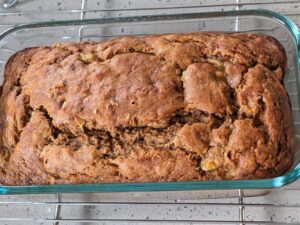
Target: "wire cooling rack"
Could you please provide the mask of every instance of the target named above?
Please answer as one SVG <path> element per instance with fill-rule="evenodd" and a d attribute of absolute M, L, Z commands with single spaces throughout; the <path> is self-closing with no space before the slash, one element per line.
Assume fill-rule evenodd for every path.
<path fill-rule="evenodd" d="M 124 194 L 124 196 L 116 198 L 113 194 L 104 193 L 88 194 L 29 195 L 1 197 L 1 220 L 1 224 L 91 224 L 89 223 L 99 224 L 207 224 L 300 224 L 300 197 L 298 188 L 290 189 L 279 189 L 261 197 L 243 197 L 243 193 L 240 189 L 240 197 L 236 198 L 204 199 L 182 200 L 172 198 L 165 195 L 162 199 L 157 199 L 155 194 Z"/>
<path fill-rule="evenodd" d="M 268 224 L 300 224 L 300 181 L 293 184 L 258 197 L 247 197 L 243 190 L 239 190 L 235 193 L 224 191 L 216 191 L 212 196 L 203 192 L 191 192 L 188 198 L 178 198 L 179 194 L 167 193 L 125 193 L 121 195 L 108 193 L 82 194 L 54 194 L 42 195 L 0 196 L 0 224 L 53 224 L 57 225 L 68 224 L 145 224 Z M 260 0 L 187 0 L 183 1 L 173 0 L 155 0 L 151 1 L 143 0 L 129 0 L 125 1 L 119 0 L 49 0 L 0 0 L 0 33 L 14 25 L 27 22 L 70 19 L 81 19 L 111 16 L 123 16 L 166 13 L 217 11 L 261 8 L 279 12 L 289 16 L 300 26 L 300 1 Z M 82 33 L 79 29 L 77 40 L 81 40 Z M 230 197 L 234 195 L 239 197 Z"/>

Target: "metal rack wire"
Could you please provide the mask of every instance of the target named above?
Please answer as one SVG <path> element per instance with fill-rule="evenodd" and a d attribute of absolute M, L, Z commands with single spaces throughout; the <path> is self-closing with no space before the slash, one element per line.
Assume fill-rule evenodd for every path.
<path fill-rule="evenodd" d="M 278 190 L 273 193 L 263 197 L 249 198 L 243 196 L 242 190 L 237 202 L 235 198 L 229 199 L 209 199 L 182 201 L 176 200 L 161 201 L 153 200 L 144 201 L 133 200 L 125 201 L 123 200 L 119 201 L 111 195 L 104 194 L 74 195 L 70 198 L 71 195 L 54 195 L 36 199 L 32 196 L 27 196 L 19 197 L 14 196 L 9 200 L 1 200 L 1 205 L 9 205 L 9 207 L 14 207 L 18 206 L 45 209 L 55 208 L 55 210 L 48 210 L 47 214 L 24 217 L 1 217 L 2 224 L 9 222 L 21 222 L 18 224 L 31 224 L 35 223 L 52 224 L 88 224 L 93 223 L 100 224 L 142 224 L 146 223 L 155 224 L 299 224 L 300 219 L 298 215 L 300 211 L 299 198 L 292 201 L 292 196 L 282 199 L 282 202 L 273 202 L 275 195 L 282 194 L 282 190 Z M 142 215 L 129 215 L 138 208 L 142 208 L 146 211 Z M 299 189 L 284 190 L 285 194 L 290 194 L 295 195 L 299 194 Z M 277 213 L 283 213 L 284 210 L 292 212 L 284 218 Z M 216 211 L 219 215 L 223 215 L 222 211 L 232 214 L 226 218 L 217 215 Z M 186 218 L 198 212 L 200 214 L 191 218 Z M 85 216 L 75 214 L 80 211 L 84 212 Z M 114 215 L 113 212 L 118 213 L 117 208 L 121 215 Z M 74 210 L 74 213 L 67 213 L 70 210 Z M 206 214 L 201 214 L 201 211 L 206 211 Z M 152 215 L 148 216 L 150 211 L 152 211 Z M 112 212 L 109 216 L 106 212 Z M 163 211 L 160 216 L 159 210 Z M 175 216 L 174 212 L 180 214 Z M 287 200 L 292 202 L 287 204 Z M 252 213 L 256 211 L 256 216 Z M 99 211 L 102 212 L 99 217 Z M 173 212 L 168 214 L 165 212 Z"/>
<path fill-rule="evenodd" d="M 0 26 L 10 26 L 19 22 L 12 18 L 19 17 L 23 23 L 33 21 L 45 21 L 67 19 L 75 19 L 92 18 L 110 16 L 117 16 L 154 14 L 163 13 L 163 14 L 185 12 L 189 9 L 189 12 L 219 11 L 238 9 L 246 9 L 261 8 L 274 10 L 289 16 L 297 23 L 300 24 L 299 12 L 300 6 L 299 0 L 289 0 L 285 1 L 279 0 L 199 0 L 187 0 L 183 1 L 171 0 L 153 0 L 149 2 L 145 0 L 138 1 L 134 0 L 130 1 L 110 0 L 53 0 L 46 9 L 44 8 L 34 0 L 0 0 Z M 48 3 L 44 0 L 37 1 L 42 2 Z"/>
<path fill-rule="evenodd" d="M 143 223 L 152 224 L 282 224 L 300 224 L 300 181 L 292 185 L 272 192 L 264 196 L 256 197 L 245 197 L 244 190 L 238 190 L 238 197 L 232 198 L 209 198 L 197 197 L 197 191 L 189 200 L 183 199 L 177 199 L 172 196 L 167 196 L 162 193 L 150 193 L 144 194 L 134 193 L 124 194 L 123 198 L 117 197 L 113 194 L 104 193 L 90 194 L 66 194 L 44 195 L 0 196 L 0 224 L 53 224 L 57 225 L 68 224 L 139 224 Z M 291 17 L 296 23 L 300 24 L 300 0 L 285 1 L 277 0 L 272 1 L 246 0 L 220 0 L 208 1 L 204 0 L 170 1 L 157 1 L 155 5 L 146 1 L 104 1 L 88 0 L 62 1 L 56 0 L 50 3 L 47 9 L 42 8 L 38 3 L 33 1 L 30 7 L 30 1 L 5 0 L 0 2 L 0 33 L 15 24 L 37 20 L 81 19 L 108 16 L 117 16 L 136 15 L 156 13 L 181 12 L 186 10 L 195 11 L 212 11 L 236 9 L 264 8 L 275 10 Z M 82 39 L 82 29 L 79 29 L 77 41 Z M 17 16 L 20 20 L 11 20 Z M 48 1 L 41 1 L 45 6 Z"/>

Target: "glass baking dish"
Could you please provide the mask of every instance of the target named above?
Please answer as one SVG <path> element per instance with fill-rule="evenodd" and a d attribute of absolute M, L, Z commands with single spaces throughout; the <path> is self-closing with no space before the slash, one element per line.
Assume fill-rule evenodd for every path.
<path fill-rule="evenodd" d="M 292 105 L 296 138 L 295 161 L 293 167 L 285 175 L 271 179 L 253 180 L 213 181 L 171 182 L 141 183 L 88 184 L 76 185 L 46 185 L 24 186 L 0 186 L 0 194 L 54 193 L 105 192 L 133 192 L 174 191 L 180 196 L 187 196 L 188 192 L 192 196 L 215 196 L 222 197 L 224 192 L 228 196 L 235 196 L 242 189 L 245 196 L 263 194 L 267 190 L 284 186 L 296 180 L 300 175 L 300 126 L 299 91 L 300 35 L 298 27 L 288 18 L 275 12 L 263 10 L 246 10 L 242 11 L 213 12 L 203 13 L 158 15 L 116 18 L 105 18 L 82 20 L 47 22 L 18 25 L 0 34 L 0 71 L 2 84 L 5 63 L 14 52 L 33 46 L 46 45 L 51 45 L 55 42 L 66 42 L 90 40 L 101 41 L 118 36 L 131 35 L 146 35 L 160 33 L 172 33 L 206 31 L 229 32 L 250 32 L 261 33 L 274 36 L 282 43 L 288 53 L 288 69 L 285 80 L 285 85 L 290 96 Z"/>

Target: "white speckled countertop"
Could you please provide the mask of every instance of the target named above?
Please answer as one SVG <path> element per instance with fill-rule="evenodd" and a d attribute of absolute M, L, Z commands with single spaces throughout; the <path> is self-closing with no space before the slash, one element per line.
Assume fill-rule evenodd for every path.
<path fill-rule="evenodd" d="M 190 199 L 178 199 L 171 195 L 149 194 L 144 196 L 140 193 L 119 195 L 109 194 L 86 194 L 38 195 L 0 196 L 0 225 L 9 224 L 89 224 L 94 221 L 94 224 L 141 224 L 143 220 L 150 221 L 146 224 L 162 224 L 163 220 L 170 221 L 163 224 L 174 224 L 173 220 L 178 220 L 177 224 L 269 224 L 273 222 L 277 224 L 300 224 L 300 180 L 291 185 L 274 191 L 264 196 L 256 197 L 232 198 L 201 199 L 200 193 L 191 193 Z M 120 11 L 114 9 L 146 8 L 173 6 L 181 6 L 181 9 L 174 9 L 174 12 L 193 12 L 261 8 L 277 11 L 287 15 L 299 25 L 300 21 L 300 1 L 294 0 L 288 3 L 280 0 L 194 0 L 124 0 L 87 0 L 85 5 L 86 13 L 80 12 L 83 5 L 81 0 L 19 0 L 12 8 L 0 9 L 0 33 L 15 24 L 36 21 L 40 21 L 87 18 L 93 18 L 103 16 L 116 16 L 143 15 L 139 10 Z M 150 9 L 146 14 L 159 13 L 158 9 Z M 58 201 L 63 202 L 62 206 L 58 209 L 54 203 Z M 242 211 L 245 222 L 241 223 L 237 222 L 241 217 Z M 16 222 L 13 218 L 26 218 L 28 221 L 17 220 Z M 93 9 L 113 9 L 94 12 Z M 243 202 L 245 208 L 241 211 L 241 201 Z M 194 8 L 184 8 L 187 6 L 199 6 Z M 212 7 L 198 7 L 210 5 Z M 99 202 L 91 205 L 90 202 Z M 6 1 L 0 0 L 0 4 Z M 60 221 L 56 223 L 55 219 Z"/>

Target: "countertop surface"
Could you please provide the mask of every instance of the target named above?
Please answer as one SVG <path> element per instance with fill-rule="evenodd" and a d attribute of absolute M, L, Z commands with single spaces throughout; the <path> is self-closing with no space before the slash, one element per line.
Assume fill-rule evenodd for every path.
<path fill-rule="evenodd" d="M 204 194 L 192 193 L 188 199 L 182 199 L 173 193 L 165 194 L 155 194 L 151 193 L 145 194 L 137 193 L 125 194 L 64 194 L 5 196 L 0 196 L 0 224 L 89 224 L 93 222 L 97 224 L 142 224 L 146 220 L 150 224 L 171 224 L 269 224 L 277 222 L 276 224 L 300 224 L 300 180 L 283 188 L 275 190 L 263 196 L 255 197 L 210 198 L 214 197 L 238 195 L 238 192 L 234 193 L 228 191 Z M 250 9 L 263 8 L 279 12 L 289 16 L 300 26 L 300 1 L 256 0 L 235 1 L 215 0 L 186 0 L 182 1 L 170 0 L 155 0 L 151 1 L 143 0 L 88 0 L 84 2 L 80 0 L 19 0 L 13 7 L 5 9 L 0 7 L 0 33 L 12 26 L 21 23 L 39 21 L 92 18 L 106 16 L 117 16 L 144 15 L 139 9 L 148 8 L 147 14 L 165 12 L 159 7 L 174 7 L 174 12 L 191 12 L 220 11 L 238 9 Z M 56 202 L 61 202 L 60 208 Z M 129 9 L 121 12 L 120 9 Z M 241 218 L 245 221 L 240 223 Z M 0 0 L 0 4 L 5 1 Z M 210 199 L 200 199 L 204 197 Z"/>

